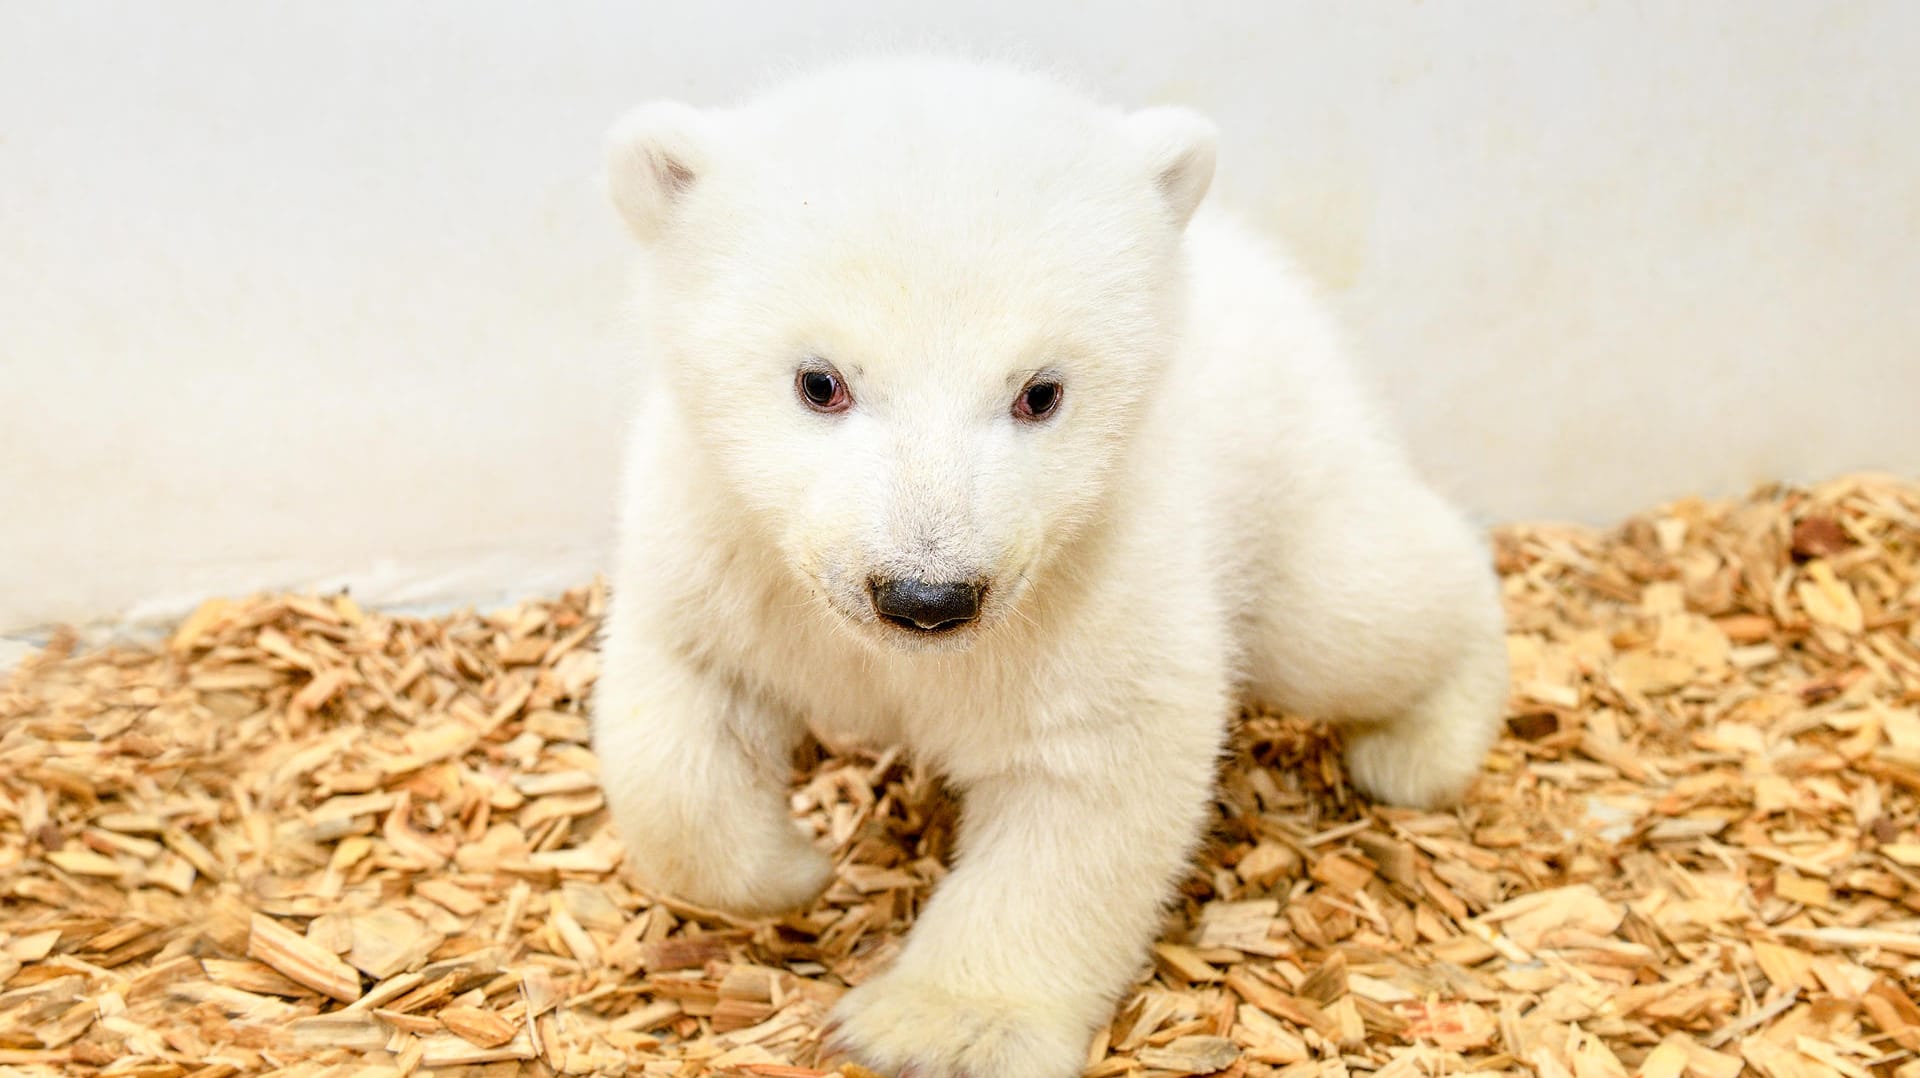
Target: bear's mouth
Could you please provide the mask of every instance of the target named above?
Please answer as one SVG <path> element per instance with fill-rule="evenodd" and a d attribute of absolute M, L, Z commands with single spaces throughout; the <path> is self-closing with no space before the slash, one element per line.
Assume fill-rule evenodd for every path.
<path fill-rule="evenodd" d="M 979 620 L 969 621 L 950 628 L 926 629 L 911 624 L 903 625 L 883 617 L 873 617 L 866 622 L 871 628 L 861 635 L 867 637 L 868 645 L 886 653 L 935 655 L 940 654 L 954 654 L 969 651 L 981 636 Z"/>
<path fill-rule="evenodd" d="M 960 618 L 952 619 L 932 625 L 922 625 L 908 618 L 898 615 L 880 615 L 879 620 L 890 624 L 916 635 L 931 637 L 947 636 L 973 622 L 975 618 Z"/>

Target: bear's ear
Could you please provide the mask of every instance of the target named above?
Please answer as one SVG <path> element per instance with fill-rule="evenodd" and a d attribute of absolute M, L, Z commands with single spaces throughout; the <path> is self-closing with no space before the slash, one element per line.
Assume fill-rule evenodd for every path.
<path fill-rule="evenodd" d="M 607 184 L 610 196 L 632 232 L 644 243 L 657 239 L 682 197 L 698 182 L 707 165 L 705 145 L 707 141 L 706 118 L 698 109 L 674 102 L 658 102 L 641 105 L 616 124 L 606 139 Z"/>
<path fill-rule="evenodd" d="M 1126 117 L 1126 123 L 1135 140 L 1146 152 L 1161 192 L 1181 228 L 1187 224 L 1209 188 L 1214 171 L 1217 130 L 1213 122 L 1196 112 L 1182 107 L 1164 106 L 1137 111 Z"/>

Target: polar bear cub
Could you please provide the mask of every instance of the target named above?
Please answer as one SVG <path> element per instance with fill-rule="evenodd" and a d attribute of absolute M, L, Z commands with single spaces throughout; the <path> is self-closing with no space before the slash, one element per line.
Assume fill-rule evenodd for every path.
<path fill-rule="evenodd" d="M 1054 1078 L 1080 1073 L 1091 1036 L 1135 977 L 1202 831 L 1229 721 L 1246 700 L 1346 722 L 1350 774 L 1371 795 L 1400 804 L 1439 805 L 1463 791 L 1496 733 L 1508 676 L 1496 587 L 1480 537 L 1416 473 L 1344 366 L 1329 319 L 1287 263 L 1237 222 L 1200 206 L 1214 172 L 1214 128 L 1183 108 L 1115 111 L 1042 74 L 948 59 L 894 58 L 831 67 L 724 110 L 649 103 L 609 137 L 610 194 L 643 249 L 638 296 L 647 384 L 625 471 L 623 526 L 593 725 L 609 806 L 634 872 L 650 886 L 708 906 L 755 915 L 808 904 L 828 884 L 833 866 L 788 816 L 789 757 L 809 723 L 834 742 L 900 743 L 964 797 L 960 853 L 890 970 L 846 995 L 833 1015 L 832 1048 L 887 1073 Z"/>

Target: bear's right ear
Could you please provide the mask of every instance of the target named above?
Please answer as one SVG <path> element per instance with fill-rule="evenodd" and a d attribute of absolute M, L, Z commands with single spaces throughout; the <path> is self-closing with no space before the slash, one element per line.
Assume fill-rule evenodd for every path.
<path fill-rule="evenodd" d="M 645 243 L 657 239 L 680 200 L 700 178 L 706 166 L 706 121 L 700 110 L 674 102 L 656 102 L 640 106 L 615 125 L 606 140 L 607 180 L 609 195 L 635 236 Z"/>

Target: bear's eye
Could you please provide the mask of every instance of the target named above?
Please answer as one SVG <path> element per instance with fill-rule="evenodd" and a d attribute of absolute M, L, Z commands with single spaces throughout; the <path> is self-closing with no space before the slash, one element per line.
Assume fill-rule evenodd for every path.
<path fill-rule="evenodd" d="M 844 411 L 851 406 L 852 400 L 841 375 L 829 366 L 808 366 L 800 369 L 796 376 L 796 389 L 803 402 L 816 411 L 824 413 L 835 413 Z"/>
<path fill-rule="evenodd" d="M 1013 412 L 1016 418 L 1032 422 L 1044 421 L 1058 408 L 1062 393 L 1060 382 L 1047 378 L 1037 377 L 1022 388 L 1014 403 Z"/>

